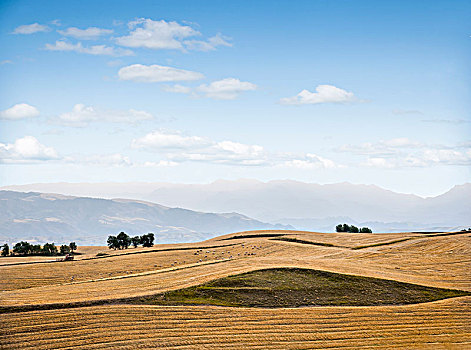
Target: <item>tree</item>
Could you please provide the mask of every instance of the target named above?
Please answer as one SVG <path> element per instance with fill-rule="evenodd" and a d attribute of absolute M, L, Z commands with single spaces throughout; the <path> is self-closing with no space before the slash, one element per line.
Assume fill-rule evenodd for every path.
<path fill-rule="evenodd" d="M 6 242 L 4 245 L 3 243 L 1 255 L 5 257 L 9 255 L 10 254 L 10 250 L 8 245 Z"/>
<path fill-rule="evenodd" d="M 43 254 L 48 256 L 57 255 L 58 251 L 57 248 L 54 243 L 47 243 L 43 245 L 42 252 Z"/>
<path fill-rule="evenodd" d="M 23 255 L 27 255 L 31 254 L 33 246 L 30 243 L 23 241 L 16 243 L 13 248 L 13 252 L 16 254 Z"/>
<path fill-rule="evenodd" d="M 154 235 L 153 233 L 149 233 L 142 236 L 141 237 L 141 243 L 143 246 L 144 247 L 152 247 L 153 245 L 154 239 Z"/>
<path fill-rule="evenodd" d="M 149 233 L 147 234 L 148 240 L 147 245 L 148 247 L 152 247 L 154 244 L 154 233 Z"/>
<path fill-rule="evenodd" d="M 363 227 L 360 229 L 357 227 L 353 225 L 343 224 L 338 224 L 336 227 L 336 232 L 342 232 L 357 233 L 361 232 L 362 233 L 372 233 L 372 230 L 367 227 Z"/>
<path fill-rule="evenodd" d="M 135 236 L 131 238 L 132 244 L 135 247 L 133 248 L 137 248 L 138 245 L 141 244 L 141 237 L 137 236 Z"/>
<path fill-rule="evenodd" d="M 63 255 L 69 254 L 71 250 L 69 245 L 61 245 L 60 248 L 60 254 Z"/>
<path fill-rule="evenodd" d="M 75 242 L 70 242 L 69 246 L 70 250 L 72 253 L 76 250 L 77 250 L 77 246 Z"/>
<path fill-rule="evenodd" d="M 119 248 L 119 242 L 116 236 L 114 236 L 110 235 L 107 240 L 107 242 L 109 249 L 113 249 L 115 250 Z"/>
<path fill-rule="evenodd" d="M 30 254 L 34 255 L 38 255 L 41 254 L 42 251 L 41 246 L 40 244 L 36 244 L 31 246 L 31 250 Z"/>
<path fill-rule="evenodd" d="M 119 249 L 127 249 L 131 243 L 131 238 L 124 232 L 120 232 L 117 236 L 118 243 Z"/>
<path fill-rule="evenodd" d="M 350 231 L 348 232 L 355 233 L 359 233 L 359 231 L 358 227 L 357 227 L 353 225 L 350 226 Z"/>

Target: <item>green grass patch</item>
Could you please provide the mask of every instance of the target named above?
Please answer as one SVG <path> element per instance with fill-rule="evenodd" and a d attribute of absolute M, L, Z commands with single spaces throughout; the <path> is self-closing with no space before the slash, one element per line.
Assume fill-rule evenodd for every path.
<path fill-rule="evenodd" d="M 464 291 L 429 287 L 390 280 L 348 275 L 310 269 L 290 268 L 275 268 L 255 271 L 219 279 L 197 286 L 168 292 L 152 296 L 133 299 L 130 303 L 162 305 L 212 305 L 242 307 L 265 307 L 269 308 L 315 306 L 359 306 L 412 304 L 432 301 L 459 296 L 471 295 L 471 293 Z"/>
<path fill-rule="evenodd" d="M 317 306 L 356 306 L 397 305 L 421 303 L 461 296 L 470 296 L 471 292 L 430 287 L 382 279 L 334 273 L 319 270 L 295 268 L 274 268 L 254 271 L 215 280 L 201 285 L 149 296 L 65 303 L 14 306 L 0 306 L 0 314 L 42 310 L 48 310 L 106 305 L 137 304 L 166 305 L 210 305 L 234 307 L 258 307 L 271 308 Z"/>

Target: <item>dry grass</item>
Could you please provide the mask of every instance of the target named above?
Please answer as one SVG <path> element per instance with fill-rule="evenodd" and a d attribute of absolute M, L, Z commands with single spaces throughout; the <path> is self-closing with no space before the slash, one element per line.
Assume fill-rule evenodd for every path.
<path fill-rule="evenodd" d="M 465 297 L 411 306 L 377 307 L 324 307 L 293 309 L 274 309 L 207 307 L 108 306 L 42 311 L 3 315 L 2 322 L 9 326 L 0 328 L 0 348 L 5 349 L 132 349 L 155 348 L 180 349 L 298 349 L 339 348 L 347 349 L 370 348 L 395 349 L 465 349 L 471 346 L 470 310 L 471 306 L 471 297 Z"/>
<path fill-rule="evenodd" d="M 210 248 L 219 242 L 211 240 L 206 242 L 207 248 L 202 250 L 158 251 L 142 254 L 123 255 L 98 259 L 61 263 L 0 267 L 4 277 L 0 283 L 1 292 L 0 298 L 3 305 L 14 305 L 70 302 L 78 302 L 93 299 L 121 298 L 153 294 L 207 282 L 213 279 L 264 268 L 279 267 L 304 267 L 335 272 L 389 279 L 435 287 L 471 290 L 471 282 L 468 275 L 471 268 L 470 259 L 470 233 L 462 235 L 439 237 L 423 237 L 391 245 L 355 250 L 275 241 L 265 238 L 232 241 L 235 245 L 230 247 Z M 211 265 L 205 265 L 204 262 L 219 262 Z M 324 234 L 312 234 L 317 239 Z M 223 260 L 232 256 L 229 261 Z"/>
<path fill-rule="evenodd" d="M 166 245 L 120 251 L 110 251 L 103 247 L 85 248 L 77 261 L 64 263 L 39 263 L 22 265 L 2 266 L 6 260 L 0 258 L 0 305 L 5 306 L 36 305 L 104 300 L 150 295 L 209 282 L 218 278 L 265 268 L 286 267 L 309 268 L 333 272 L 388 279 L 434 287 L 471 291 L 471 234 L 429 236 L 411 233 L 397 234 L 366 234 L 263 231 L 238 233 L 194 244 Z M 412 347 L 437 348 L 471 348 L 470 312 L 471 298 L 465 297 L 438 302 L 408 306 L 345 308 L 285 309 L 270 310 L 203 307 L 172 307 L 106 306 L 72 309 L 27 312 L 1 315 L 0 348 L 66 348 L 74 346 L 81 349 L 90 348 L 119 347 L 132 349 L 158 346 L 157 340 L 169 348 L 213 348 L 227 344 L 227 348 L 297 348 L 378 346 L 408 348 Z M 228 238 L 243 235 L 256 235 L 261 234 L 282 234 L 291 239 L 329 244 L 341 247 L 322 246 L 302 243 L 270 240 L 270 237 Z M 98 259 L 92 258 L 102 251 L 113 255 Z M 26 262 L 39 260 L 36 258 L 24 258 Z M 223 244 L 233 244 L 226 247 L 215 247 Z"/>
<path fill-rule="evenodd" d="M 102 247 L 95 247 L 92 254 L 76 256 L 76 261 L 57 263 L 52 259 L 53 263 L 43 263 L 35 257 L 23 258 L 7 258 L 11 259 L 23 259 L 22 263 L 18 265 L 7 264 L 0 267 L 5 275 L 0 281 L 0 291 L 20 289 L 100 279 L 123 276 L 170 268 L 178 266 L 196 263 L 200 260 L 204 261 L 220 259 L 227 255 L 227 251 L 231 244 L 227 242 L 223 247 L 213 248 L 211 244 L 207 245 L 205 251 L 211 251 L 209 253 L 194 255 L 199 250 L 197 245 L 186 245 L 179 247 L 172 245 L 162 247 L 162 245 L 151 248 L 141 248 L 118 251 L 111 250 L 107 251 Z M 110 255 L 97 258 L 95 252 L 105 252 Z M 31 259 L 28 264 L 24 259 Z M 50 256 L 47 260 L 51 261 Z"/>

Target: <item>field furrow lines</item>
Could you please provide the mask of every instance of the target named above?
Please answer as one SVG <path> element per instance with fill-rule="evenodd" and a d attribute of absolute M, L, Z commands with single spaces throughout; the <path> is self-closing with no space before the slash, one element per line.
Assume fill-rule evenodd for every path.
<path fill-rule="evenodd" d="M 388 349 L 471 348 L 471 295 L 418 304 L 387 306 L 324 306 L 292 308 L 262 308 L 197 305 L 143 305 L 126 303 L 125 298 L 148 296 L 203 284 L 223 278 L 262 269 L 285 268 L 305 268 L 421 284 L 425 286 L 471 290 L 470 271 L 471 241 L 468 234 L 428 237 L 416 234 L 387 234 L 383 236 L 367 234 L 314 234 L 293 231 L 287 236 L 298 240 L 345 246 L 349 249 L 271 240 L 267 237 L 230 240 L 231 235 L 224 236 L 230 246 L 216 247 L 215 239 L 179 250 L 173 244 L 170 251 L 163 249 L 141 253 L 111 255 L 105 258 L 74 261 L 70 264 L 40 263 L 21 266 L 0 266 L 7 277 L 0 284 L 0 302 L 2 306 L 44 305 L 58 302 L 57 309 L 4 313 L 0 319 L 0 348 L 5 349 L 144 349 L 151 348 L 174 349 L 314 349 L 318 348 L 341 349 L 374 348 Z M 66 307 L 72 303 L 92 302 L 110 302 L 103 305 Z M 371 246 L 353 251 L 350 247 Z M 221 287 L 220 291 L 233 290 Z"/>

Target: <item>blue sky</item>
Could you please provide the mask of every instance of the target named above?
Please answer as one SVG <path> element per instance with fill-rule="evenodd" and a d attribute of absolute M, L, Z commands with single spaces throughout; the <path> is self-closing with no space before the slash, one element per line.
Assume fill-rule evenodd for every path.
<path fill-rule="evenodd" d="M 295 1 L 139 1 L 3 1 L 0 6 L 0 144 L 0 185 L 48 182 L 160 181 L 205 183 L 220 179 L 255 178 L 260 180 L 289 179 L 321 183 L 342 182 L 374 184 L 393 190 L 427 196 L 442 193 L 453 186 L 470 180 L 471 149 L 470 80 L 471 38 L 471 4 L 467 1 Z"/>

